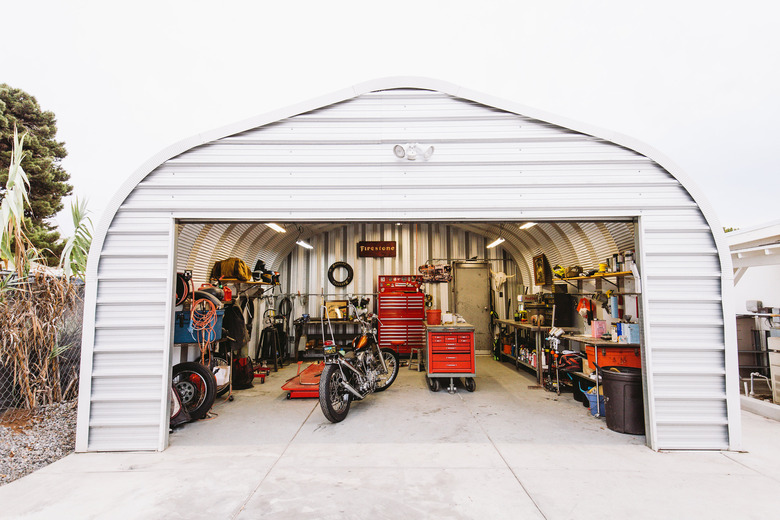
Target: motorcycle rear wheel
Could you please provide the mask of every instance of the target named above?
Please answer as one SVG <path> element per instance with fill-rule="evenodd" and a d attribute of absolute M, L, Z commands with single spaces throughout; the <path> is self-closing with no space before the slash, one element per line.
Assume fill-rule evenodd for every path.
<path fill-rule="evenodd" d="M 346 417 L 349 411 L 352 395 L 346 390 L 341 387 L 340 382 L 342 378 L 341 372 L 337 364 L 326 364 L 320 377 L 319 396 L 319 400 L 322 411 L 324 415 L 330 422 L 335 423 L 343 421 Z"/>
<path fill-rule="evenodd" d="M 400 363 L 398 354 L 394 350 L 387 348 L 382 348 L 381 352 L 388 370 L 387 374 L 380 374 L 377 381 L 375 392 L 380 392 L 385 390 L 390 386 L 391 386 L 397 377 L 399 370 Z"/>

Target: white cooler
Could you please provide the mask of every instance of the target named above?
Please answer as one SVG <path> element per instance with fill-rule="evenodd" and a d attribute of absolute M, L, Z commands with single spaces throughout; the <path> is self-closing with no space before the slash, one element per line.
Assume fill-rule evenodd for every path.
<path fill-rule="evenodd" d="M 770 377 L 772 381 L 773 401 L 776 404 L 780 404 L 780 337 L 769 337 L 767 346 L 769 351 Z"/>

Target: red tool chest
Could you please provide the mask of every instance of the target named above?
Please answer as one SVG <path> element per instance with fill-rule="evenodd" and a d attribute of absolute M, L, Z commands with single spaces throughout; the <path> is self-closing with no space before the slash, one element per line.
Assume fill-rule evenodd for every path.
<path fill-rule="evenodd" d="M 423 323 L 425 312 L 425 303 L 424 294 L 420 291 L 421 277 L 414 275 L 384 275 L 379 277 L 379 293 L 377 299 L 377 314 L 380 321 L 378 329 L 378 337 L 380 348 L 392 348 L 400 354 L 410 354 L 411 348 L 422 348 L 424 344 L 425 329 Z M 391 343 L 403 340 L 404 345 L 397 347 Z"/>
<path fill-rule="evenodd" d="M 475 361 L 474 338 L 473 330 L 438 332 L 432 332 L 429 327 L 428 338 L 428 347 L 427 358 L 429 362 L 428 375 L 449 374 L 475 375 Z"/>

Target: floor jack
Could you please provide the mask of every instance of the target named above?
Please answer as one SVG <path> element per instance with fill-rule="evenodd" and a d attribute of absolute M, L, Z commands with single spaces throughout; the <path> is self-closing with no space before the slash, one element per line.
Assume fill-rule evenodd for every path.
<path fill-rule="evenodd" d="M 324 368 L 324 364 L 319 362 L 310 364 L 305 370 L 301 371 L 303 361 L 298 361 L 298 371 L 296 375 L 286 381 L 282 388 L 287 391 L 287 399 L 300 398 L 319 398 L 319 387 L 320 377 Z"/>

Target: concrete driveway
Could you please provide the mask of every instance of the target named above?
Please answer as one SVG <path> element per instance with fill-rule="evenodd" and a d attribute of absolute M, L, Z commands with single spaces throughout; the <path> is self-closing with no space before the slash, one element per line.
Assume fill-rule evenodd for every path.
<path fill-rule="evenodd" d="M 218 402 L 213 419 L 186 425 L 171 435 L 171 447 L 162 453 L 106 453 L 74 454 L 0 489 L 0 518 L 293 519 L 530 518 L 563 519 L 596 518 L 655 518 L 770 519 L 778 515 L 777 489 L 780 482 L 780 423 L 743 411 L 744 452 L 653 452 L 644 445 L 644 437 L 613 433 L 568 394 L 559 396 L 534 387 L 533 377 L 485 357 L 479 357 L 476 392 L 428 392 L 422 374 L 402 368 L 398 381 L 386 392 L 354 404 L 346 421 L 336 425 L 325 420 L 315 400 L 288 400 L 279 386 L 296 372 L 294 365 L 270 376 L 266 384 L 236 393 L 235 402 Z"/>

